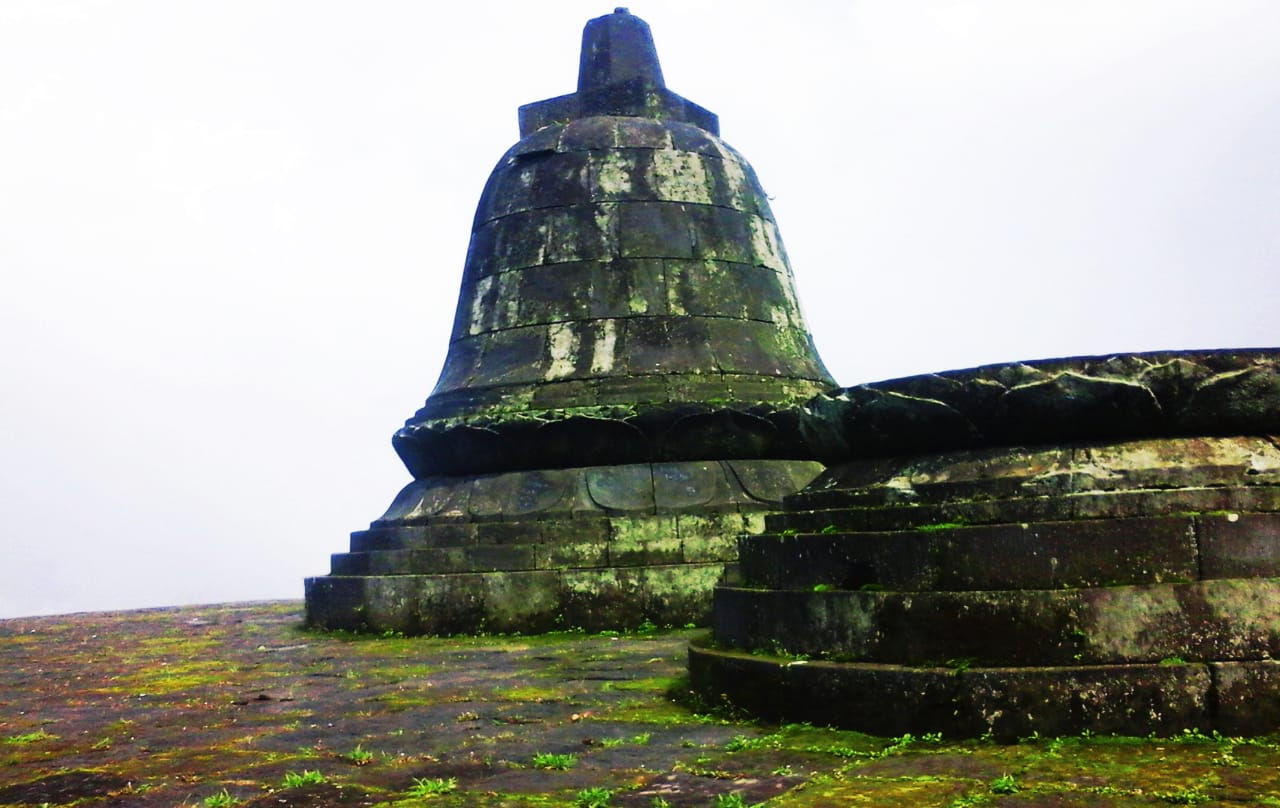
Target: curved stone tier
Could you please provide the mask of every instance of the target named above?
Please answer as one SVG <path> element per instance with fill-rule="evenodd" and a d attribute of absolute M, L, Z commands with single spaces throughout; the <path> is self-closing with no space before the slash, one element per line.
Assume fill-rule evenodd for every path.
<path fill-rule="evenodd" d="M 408 485 L 371 529 L 352 533 L 350 552 L 332 555 L 330 575 L 307 580 L 308 623 L 333 629 L 420 634 L 448 634 L 481 631 L 543 631 L 570 626 L 593 630 L 634 627 L 647 620 L 664 626 L 708 622 L 712 586 L 736 558 L 738 535 L 763 529 L 764 516 L 821 471 L 817 462 L 756 460 L 670 463 L 552 470 L 419 480 Z"/>
<path fill-rule="evenodd" d="M 1280 400 L 1275 351 L 1220 351 L 1037 362 L 874 384 L 814 403 L 810 414 L 827 412 L 852 458 L 831 467 L 766 520 L 766 530 L 741 540 L 738 578 L 715 589 L 712 636 L 689 650 L 694 686 L 774 719 L 831 723 L 877 733 L 928 732 L 1002 737 L 1081 732 L 1172 733 L 1189 727 L 1235 734 L 1273 731 L 1280 726 L 1280 516 Z M 942 449 L 921 452 L 917 427 Z M 973 401 L 988 395 L 986 411 Z"/>
<path fill-rule="evenodd" d="M 1280 356 L 1274 348 L 1124 354 L 1019 362 L 903 378 L 847 388 L 816 397 L 807 405 L 802 427 L 816 455 L 830 463 L 848 459 L 999 445 L 1026 445 L 1077 440 L 1174 436 L 1262 434 L 1280 434 Z"/>
<path fill-rule="evenodd" d="M 505 470 L 566 468 L 584 465 L 630 464 L 707 459 L 786 459 L 811 457 L 811 451 L 799 433 L 800 408 L 763 404 L 733 408 L 697 404 L 600 407 L 480 415 L 412 424 L 399 431 L 393 441 L 411 473 L 418 479 L 448 474 L 469 475 Z"/>
<path fill-rule="evenodd" d="M 799 405 L 833 386 L 801 318 L 791 270 L 766 197 L 746 159 L 712 133 L 681 120 L 597 115 L 545 126 L 526 136 L 498 162 L 478 206 L 448 357 L 436 388 L 423 406 L 392 439 L 395 448 L 414 476 L 694 459 L 759 457 L 806 458 L 811 454 L 798 433 Z"/>

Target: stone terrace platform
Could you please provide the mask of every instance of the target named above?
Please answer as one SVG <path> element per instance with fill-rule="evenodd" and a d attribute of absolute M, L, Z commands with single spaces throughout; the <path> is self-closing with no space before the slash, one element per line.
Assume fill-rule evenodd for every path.
<path fill-rule="evenodd" d="M 1264 805 L 1280 803 L 1280 737 L 1243 740 L 1188 733 L 1172 739 L 1085 737 L 1027 740 L 1013 745 L 906 736 L 887 738 L 804 725 L 768 726 L 689 708 L 683 676 L 689 630 L 599 634 L 565 633 L 539 637 L 377 638 L 303 631 L 301 602 L 224 605 L 0 621 L 0 806 L 126 806 L 133 808 L 213 805 L 224 791 L 244 806 L 710 806 L 726 795 L 739 795 L 743 804 L 776 806 L 861 805 L 1147 806 L 1201 802 Z M 445 795 L 413 797 L 416 785 L 454 784 Z M 318 772 L 319 784 L 285 786 L 287 775 Z M 540 759 L 567 768 L 541 768 Z"/>

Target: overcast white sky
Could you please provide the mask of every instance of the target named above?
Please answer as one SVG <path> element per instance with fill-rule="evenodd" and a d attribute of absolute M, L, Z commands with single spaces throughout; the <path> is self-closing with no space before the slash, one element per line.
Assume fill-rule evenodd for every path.
<path fill-rule="evenodd" d="M 315 0 L 129 1 L 3 0 L 0 20 L 0 616 L 300 596 L 303 576 L 326 573 L 328 556 L 380 514 L 407 479 L 388 438 L 431 391 L 443 360 L 474 206 L 491 166 L 517 138 L 517 106 L 574 90 L 582 24 L 614 6 L 582 2 L 319 2 Z M 771 195 L 817 346 L 843 385 L 1002 361 L 1136 350 L 1277 345 L 1280 277 L 1280 4 L 1272 0 L 882 0 L 875 2 L 635 2 L 630 9 L 651 23 L 669 87 L 720 114 L 723 136 L 751 161 Z"/>

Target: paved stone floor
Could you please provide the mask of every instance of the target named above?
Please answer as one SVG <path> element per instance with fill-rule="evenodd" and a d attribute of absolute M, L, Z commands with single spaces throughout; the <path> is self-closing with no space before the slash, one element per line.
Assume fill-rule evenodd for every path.
<path fill-rule="evenodd" d="M 362 637 L 302 630 L 300 602 L 205 606 L 0 621 L 0 805 L 155 806 L 475 806 L 502 805 L 659 806 L 808 805 L 913 806 L 1126 806 L 1210 803 L 1280 807 L 1280 737 L 1241 739 L 1190 734 L 1172 739 L 1085 737 L 1029 739 L 1013 744 L 910 737 L 883 738 L 804 725 L 764 726 L 691 702 L 684 684 L 685 645 L 693 630 L 451 638 Z"/>

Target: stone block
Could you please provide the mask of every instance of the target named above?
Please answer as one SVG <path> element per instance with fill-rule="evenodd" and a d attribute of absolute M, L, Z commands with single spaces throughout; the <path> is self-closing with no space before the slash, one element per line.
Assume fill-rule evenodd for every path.
<path fill-rule="evenodd" d="M 1195 521 L 1204 578 L 1280 577 L 1280 513 L 1228 513 L 1198 516 Z"/>
<path fill-rule="evenodd" d="M 581 152 L 536 153 L 517 160 L 515 172 L 507 172 L 520 177 L 528 176 L 528 206 L 542 208 L 562 207 L 584 203 L 590 200 L 588 160 L 587 155 Z M 514 212 L 522 208 L 518 206 L 507 212 Z"/>
<path fill-rule="evenodd" d="M 669 512 L 705 506 L 715 501 L 722 501 L 727 498 L 728 488 L 724 470 L 717 461 L 685 461 L 679 462 L 656 463 L 651 465 L 655 503 L 660 511 Z M 674 523 L 671 532 L 675 535 Z"/>
<path fill-rule="evenodd" d="M 618 256 L 619 235 L 614 231 L 618 226 L 615 214 L 615 206 L 607 203 L 597 203 L 547 209 L 546 220 L 549 227 L 541 263 L 551 264 L 576 261 L 609 259 Z"/>
<path fill-rule="evenodd" d="M 701 206 L 713 206 L 711 181 L 706 166 L 708 159 L 695 153 L 670 149 L 649 151 L 648 164 L 641 167 L 643 180 L 638 184 L 649 189 L 652 197 L 659 200 L 685 203 Z"/>
<path fill-rule="evenodd" d="M 362 631 L 370 629 L 366 619 L 365 595 L 367 578 L 362 577 L 327 576 L 309 578 L 304 581 L 307 625 L 331 630 Z"/>
<path fill-rule="evenodd" d="M 471 380 L 476 386 L 534 384 L 544 381 L 552 369 L 555 359 L 548 341 L 547 330 L 535 327 L 524 327 L 486 334 L 478 338 L 484 346 L 481 373 Z"/>
<path fill-rule="evenodd" d="M 970 716 L 970 725 L 1007 743 L 1036 732 L 1045 735 L 1074 735 L 1086 730 L 1099 735 L 1112 734 L 1173 736 L 1186 729 L 1200 729 L 1211 725 L 1210 697 L 1212 682 L 1207 665 L 1132 665 L 1128 666 L 1060 667 L 990 670 L 967 670 L 959 673 L 960 687 L 955 708 L 960 715 Z"/>
<path fill-rule="evenodd" d="M 702 259 L 714 259 L 720 261 L 753 264 L 756 257 L 752 251 L 752 235 L 749 222 L 758 218 L 731 208 L 703 205 L 687 205 L 686 210 L 692 231 L 694 257 Z"/>
<path fill-rule="evenodd" d="M 459 631 L 490 631 L 499 633 L 545 631 L 553 629 L 558 613 L 558 604 L 555 598 L 556 586 L 556 573 L 539 571 L 485 575 L 481 577 L 484 611 L 477 628 L 458 628 Z"/>
<path fill-rule="evenodd" d="M 616 147 L 623 148 L 672 149 L 672 138 L 669 127 L 663 122 L 643 117 L 624 116 L 616 119 Z"/>
<path fill-rule="evenodd" d="M 565 127 L 559 137 L 558 148 L 565 151 L 581 151 L 611 149 L 619 146 L 617 127 L 618 122 L 616 118 L 597 116 L 574 120 L 572 126 Z"/>
<path fill-rule="evenodd" d="M 1271 658 L 1237 662 L 1216 662 L 1211 665 L 1215 686 L 1216 713 L 1213 728 L 1226 735 L 1259 735 L 1275 733 L 1280 726 L 1280 662 Z"/>
<path fill-rule="evenodd" d="M 693 240 L 684 205 L 672 202 L 618 202 L 618 221 L 622 257 L 692 258 L 694 254 Z"/>
<path fill-rule="evenodd" d="M 607 542 L 610 534 L 610 519 L 594 516 L 583 516 L 567 519 L 548 519 L 539 521 L 543 544 L 567 544 Z"/>
<path fill-rule="evenodd" d="M 534 518 L 508 521 L 486 521 L 473 523 L 477 546 L 490 546 L 497 545 L 509 547 L 536 544 L 543 540 L 540 522 Z"/>
<path fill-rule="evenodd" d="M 576 569 L 602 567 L 609 565 L 610 544 L 606 539 L 592 542 L 560 543 L 543 544 L 536 547 L 536 565 L 538 569 Z"/>
<path fill-rule="evenodd" d="M 364 552 L 351 552 L 331 555 L 330 574 L 337 576 L 354 576 L 368 574 L 370 570 L 370 553 Z"/>
<path fill-rule="evenodd" d="M 530 210 L 517 213 L 498 219 L 486 226 L 492 228 L 491 257 L 486 263 L 484 275 L 540 265 L 545 262 L 547 240 L 551 230 L 550 211 Z"/>
<path fill-rule="evenodd" d="M 609 565 L 619 567 L 641 565 L 680 563 L 681 558 L 681 545 L 674 516 L 648 516 L 644 517 L 616 517 L 611 520 L 611 533 L 608 544 Z"/>
<path fill-rule="evenodd" d="M 629 464 L 615 467 L 596 467 L 586 470 L 586 485 L 592 501 L 599 507 L 607 511 L 630 513 L 653 513 L 656 509 L 653 492 L 652 468 L 647 464 Z"/>
<path fill-rule="evenodd" d="M 712 587 L 723 576 L 725 565 L 720 563 L 680 564 L 634 568 L 628 572 L 640 578 L 643 592 L 642 606 L 646 617 L 656 624 L 678 626 L 689 624 L 707 625 L 710 615 Z"/>

